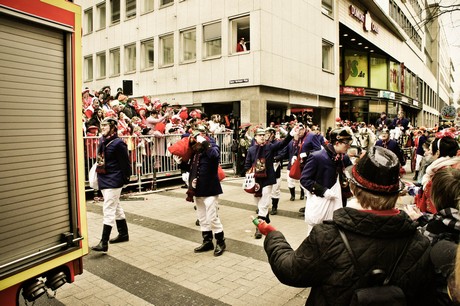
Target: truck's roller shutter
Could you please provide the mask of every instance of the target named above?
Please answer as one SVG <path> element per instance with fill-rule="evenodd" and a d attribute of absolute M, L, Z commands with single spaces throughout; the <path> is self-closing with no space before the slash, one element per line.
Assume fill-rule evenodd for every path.
<path fill-rule="evenodd" d="M 60 243 L 61 234 L 70 230 L 69 211 L 66 126 L 65 83 L 65 46 L 64 35 L 62 31 L 38 25 L 31 22 L 26 23 L 0 14 L 0 174 L 0 266 L 52 247 Z"/>

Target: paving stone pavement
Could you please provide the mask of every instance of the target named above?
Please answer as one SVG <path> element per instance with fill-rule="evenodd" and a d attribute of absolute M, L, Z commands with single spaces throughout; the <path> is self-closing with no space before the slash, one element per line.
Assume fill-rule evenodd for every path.
<path fill-rule="evenodd" d="M 196 254 L 192 250 L 201 243 L 201 234 L 199 226 L 195 226 L 196 216 L 192 203 L 185 201 L 185 190 L 177 186 L 150 192 L 132 194 L 121 202 L 128 219 L 130 242 L 109 245 L 108 253 L 90 252 L 84 259 L 84 273 L 76 277 L 74 283 L 65 285 L 59 289 L 54 299 L 42 297 L 36 301 L 35 305 L 134 305 L 304 305 L 311 289 L 289 287 L 280 283 L 273 274 L 267 260 L 263 247 L 263 239 L 256 240 L 253 236 L 255 229 L 249 217 L 255 214 L 256 207 L 252 196 L 241 190 L 242 178 L 232 177 L 230 170 L 222 184 L 224 193 L 219 197 L 219 214 L 223 223 L 227 246 L 225 253 L 219 257 L 214 257 L 212 252 Z M 301 191 L 297 188 L 297 201 L 290 201 L 286 180 L 283 178 L 281 200 L 278 208 L 279 214 L 271 217 L 273 226 L 282 232 L 295 250 L 304 239 L 307 226 L 297 211 L 306 204 L 298 198 Z M 90 246 L 97 244 L 100 239 L 102 228 L 102 202 L 87 201 L 89 242 Z M 402 197 L 399 204 L 411 203 L 411 197 Z M 407 173 L 405 179 L 410 180 L 411 172 Z M 112 232 L 112 238 L 117 235 L 116 228 Z"/>

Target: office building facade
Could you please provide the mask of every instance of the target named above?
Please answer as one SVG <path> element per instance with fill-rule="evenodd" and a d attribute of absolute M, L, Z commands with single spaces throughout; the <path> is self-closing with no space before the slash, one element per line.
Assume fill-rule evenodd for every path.
<path fill-rule="evenodd" d="M 83 42 L 84 86 L 94 90 L 109 85 L 113 91 L 124 83 L 132 86 L 132 97 L 150 96 L 173 105 L 186 106 L 191 109 L 198 108 L 209 114 L 232 114 L 238 121 L 264 124 L 284 121 L 289 114 L 307 114 L 324 130 L 333 124 L 337 115 L 348 120 L 371 122 L 378 113 L 384 110 L 393 116 L 400 109 L 405 110 L 413 124 L 430 124 L 436 122 L 441 103 L 448 103 L 452 96 L 449 86 L 451 71 L 439 72 L 438 63 L 443 45 L 437 42 L 440 36 L 430 33 L 437 29 L 435 25 L 421 27 L 416 25 L 417 20 L 405 19 L 401 16 L 417 17 L 412 7 L 422 1 L 374 1 L 294 0 L 290 1 L 222 0 L 81 0 L 83 15 Z M 446 83 L 438 84 L 439 75 L 446 77 Z M 407 32 L 408 24 L 413 24 L 412 32 Z M 424 18 L 424 9 L 419 18 Z M 239 44 L 244 37 L 244 46 Z M 444 60 L 451 62 L 447 55 Z M 426 42 L 430 35 L 430 45 Z"/>

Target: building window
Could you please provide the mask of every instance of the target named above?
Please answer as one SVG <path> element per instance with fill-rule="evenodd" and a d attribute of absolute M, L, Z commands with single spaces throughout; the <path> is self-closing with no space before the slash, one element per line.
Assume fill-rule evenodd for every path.
<path fill-rule="evenodd" d="M 321 9 L 322 13 L 330 17 L 333 17 L 333 0 L 322 0 L 321 3 L 322 3 L 322 7 Z"/>
<path fill-rule="evenodd" d="M 92 81 L 93 79 L 93 59 L 92 55 L 91 55 L 84 58 L 84 81 Z"/>
<path fill-rule="evenodd" d="M 85 34 L 92 33 L 93 31 L 93 9 L 91 8 L 89 9 L 87 9 L 84 13 L 84 22 L 85 22 L 84 26 Z"/>
<path fill-rule="evenodd" d="M 221 22 L 205 25 L 203 27 L 203 58 L 207 58 L 219 56 L 221 55 L 221 47 L 222 43 L 221 32 Z"/>
<path fill-rule="evenodd" d="M 189 29 L 191 30 L 186 30 L 181 32 L 180 35 L 180 52 L 181 56 L 180 60 L 183 64 L 183 62 L 188 62 L 196 60 L 196 29 Z"/>
<path fill-rule="evenodd" d="M 141 69 L 143 70 L 154 67 L 154 40 L 152 39 L 141 42 Z"/>
<path fill-rule="evenodd" d="M 104 29 L 106 26 L 106 3 L 104 2 L 98 5 L 97 5 L 98 23 L 98 29 Z"/>
<path fill-rule="evenodd" d="M 101 52 L 96 55 L 97 63 L 97 78 L 105 78 L 106 76 L 106 54 L 105 52 Z"/>
<path fill-rule="evenodd" d="M 232 49 L 230 53 L 242 52 L 250 50 L 250 16 L 244 16 L 230 21 L 230 25 L 232 41 L 230 45 Z"/>
<path fill-rule="evenodd" d="M 174 34 L 169 34 L 171 35 L 167 35 L 160 38 L 160 48 L 161 52 L 160 57 L 161 61 L 160 65 L 162 66 L 166 66 L 173 65 L 174 63 Z"/>
<path fill-rule="evenodd" d="M 126 0 L 126 19 L 131 18 L 136 16 L 136 0 Z"/>
<path fill-rule="evenodd" d="M 334 62 L 333 64 L 334 59 L 333 44 L 327 41 L 323 40 L 322 43 L 322 69 L 326 71 L 333 72 Z"/>
<path fill-rule="evenodd" d="M 125 62 L 125 72 L 135 72 L 136 70 L 136 45 L 134 44 L 129 45 L 125 46 L 125 52 L 124 56 Z"/>
<path fill-rule="evenodd" d="M 120 74 L 120 50 L 121 49 L 117 48 L 109 51 L 110 72 L 110 76 L 116 76 Z"/>
<path fill-rule="evenodd" d="M 370 55 L 370 76 L 371 78 L 370 87 L 384 90 L 388 90 L 388 73 L 389 69 L 386 57 L 378 55 Z"/>
<path fill-rule="evenodd" d="M 344 84 L 345 86 L 362 87 L 368 87 L 368 53 L 366 52 L 354 51 L 356 50 L 345 50 L 344 55 L 344 63 L 343 72 Z"/>
<path fill-rule="evenodd" d="M 110 0 L 111 18 L 111 24 L 114 24 L 120 22 L 120 0 Z"/>
<path fill-rule="evenodd" d="M 141 0 L 141 13 L 145 13 L 150 12 L 154 10 L 154 0 Z"/>
<path fill-rule="evenodd" d="M 175 1 L 173 0 L 160 0 L 160 6 L 164 6 L 170 4 L 171 4 Z"/>

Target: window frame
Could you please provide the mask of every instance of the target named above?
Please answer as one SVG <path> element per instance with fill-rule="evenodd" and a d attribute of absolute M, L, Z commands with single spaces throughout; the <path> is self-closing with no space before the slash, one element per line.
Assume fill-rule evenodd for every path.
<path fill-rule="evenodd" d="M 84 82 L 88 82 L 93 81 L 94 77 L 94 63 L 93 56 L 92 54 L 88 56 L 85 56 L 84 59 Z"/>
<path fill-rule="evenodd" d="M 322 70 L 326 72 L 333 73 L 334 73 L 334 58 L 335 60 L 334 44 L 331 42 L 327 40 L 323 39 L 322 42 Z M 328 54 L 327 54 L 325 58 L 325 47 L 327 47 Z M 326 65 L 326 59 L 329 64 L 329 67 L 325 67 Z"/>
<path fill-rule="evenodd" d="M 144 14 L 149 13 L 154 11 L 154 0 L 141 0 L 140 11 L 141 14 Z M 149 4 L 148 7 L 150 7 L 146 9 L 147 5 L 145 4 Z"/>
<path fill-rule="evenodd" d="M 146 70 L 153 69 L 155 64 L 155 51 L 154 46 L 155 48 L 154 38 L 149 38 L 151 39 L 147 39 L 140 42 L 141 62 L 141 70 Z M 148 54 L 149 49 L 146 49 L 151 42 L 152 57 L 152 61 L 150 66 L 150 61 Z M 146 65 L 146 63 L 149 63 L 149 65 Z"/>
<path fill-rule="evenodd" d="M 94 30 L 94 14 L 93 7 L 90 7 L 84 11 L 84 23 L 85 21 L 84 30 L 85 30 L 84 35 L 92 33 Z M 90 19 L 89 17 L 90 14 Z"/>
<path fill-rule="evenodd" d="M 197 34 L 196 27 L 192 27 L 194 28 L 191 28 L 180 30 L 179 34 L 179 38 L 180 62 L 182 64 L 187 63 L 196 62 L 197 56 Z M 193 33 L 192 35 L 194 34 L 194 54 L 193 58 L 185 59 L 185 46 L 186 48 L 185 35 L 188 33 Z"/>
<path fill-rule="evenodd" d="M 102 79 L 107 77 L 107 60 L 106 51 L 103 51 L 96 54 L 96 79 Z M 101 59 L 103 56 L 104 60 L 102 62 Z M 104 71 L 103 74 L 101 71 L 103 70 L 101 69 L 102 67 Z"/>
<path fill-rule="evenodd" d="M 121 20 L 121 0 L 110 0 L 110 24 L 112 25 L 119 24 Z M 117 3 L 118 5 L 118 19 L 114 19 L 114 15 L 115 17 L 116 15 L 114 11 L 115 6 L 114 3 Z"/>
<path fill-rule="evenodd" d="M 202 55 L 204 60 L 205 59 L 218 58 L 222 56 L 222 22 L 220 21 L 210 23 L 202 25 L 202 33 L 203 43 L 202 47 L 203 53 Z M 220 36 L 211 37 L 207 39 L 206 34 L 206 29 L 207 27 L 211 27 L 214 26 L 218 26 Z M 209 55 L 208 48 L 208 44 L 210 43 L 219 42 L 219 52 L 220 53 L 216 54 Z"/>
<path fill-rule="evenodd" d="M 321 0 L 321 13 L 331 18 L 333 18 L 334 12 L 334 1 L 332 0 Z"/>
<path fill-rule="evenodd" d="M 106 28 L 107 26 L 107 6 L 105 1 L 102 2 L 96 5 L 97 14 L 98 22 L 98 26 L 97 30 L 102 30 Z M 103 9 L 103 15 L 101 11 L 101 10 Z M 103 18 L 100 17 L 102 16 Z"/>
<path fill-rule="evenodd" d="M 161 8 L 173 5 L 174 4 L 174 0 L 160 0 L 160 4 L 159 2 L 160 8 Z"/>
<path fill-rule="evenodd" d="M 137 0 L 125 0 L 125 19 L 131 19 L 136 17 L 137 15 Z M 131 15 L 128 15 L 128 9 L 129 5 L 128 1 L 129 2 L 132 4 L 134 4 L 134 8 L 130 10 L 130 12 L 132 11 L 135 13 Z"/>
<path fill-rule="evenodd" d="M 159 61 L 159 67 L 167 67 L 174 66 L 175 57 L 174 54 L 174 33 L 171 33 L 160 36 L 159 39 L 160 54 Z M 165 63 L 165 39 L 167 39 L 171 37 L 172 39 L 172 48 L 171 52 L 172 56 L 172 62 L 169 62 Z"/>
<path fill-rule="evenodd" d="M 109 61 L 110 65 L 109 74 L 110 77 L 119 76 L 121 73 L 120 65 L 121 65 L 121 52 L 119 47 L 115 47 L 117 48 L 110 49 L 109 52 Z"/>
<path fill-rule="evenodd" d="M 231 43 L 229 44 L 230 50 L 229 54 L 244 54 L 249 53 L 251 49 L 250 42 L 250 27 L 251 29 L 250 21 L 251 19 L 249 14 L 240 16 L 229 19 L 230 27 L 230 39 Z M 246 47 L 246 51 L 240 52 L 237 51 L 237 46 L 239 42 L 241 37 L 245 38 Z"/>
<path fill-rule="evenodd" d="M 137 53 L 136 43 L 129 43 L 131 44 L 126 44 L 124 47 L 124 69 L 125 73 L 131 73 L 136 72 L 137 68 L 137 56 L 136 51 Z M 134 48 L 134 52 L 129 52 L 130 48 Z M 134 57 L 132 60 L 130 57 L 131 53 L 132 55 L 133 53 Z"/>

